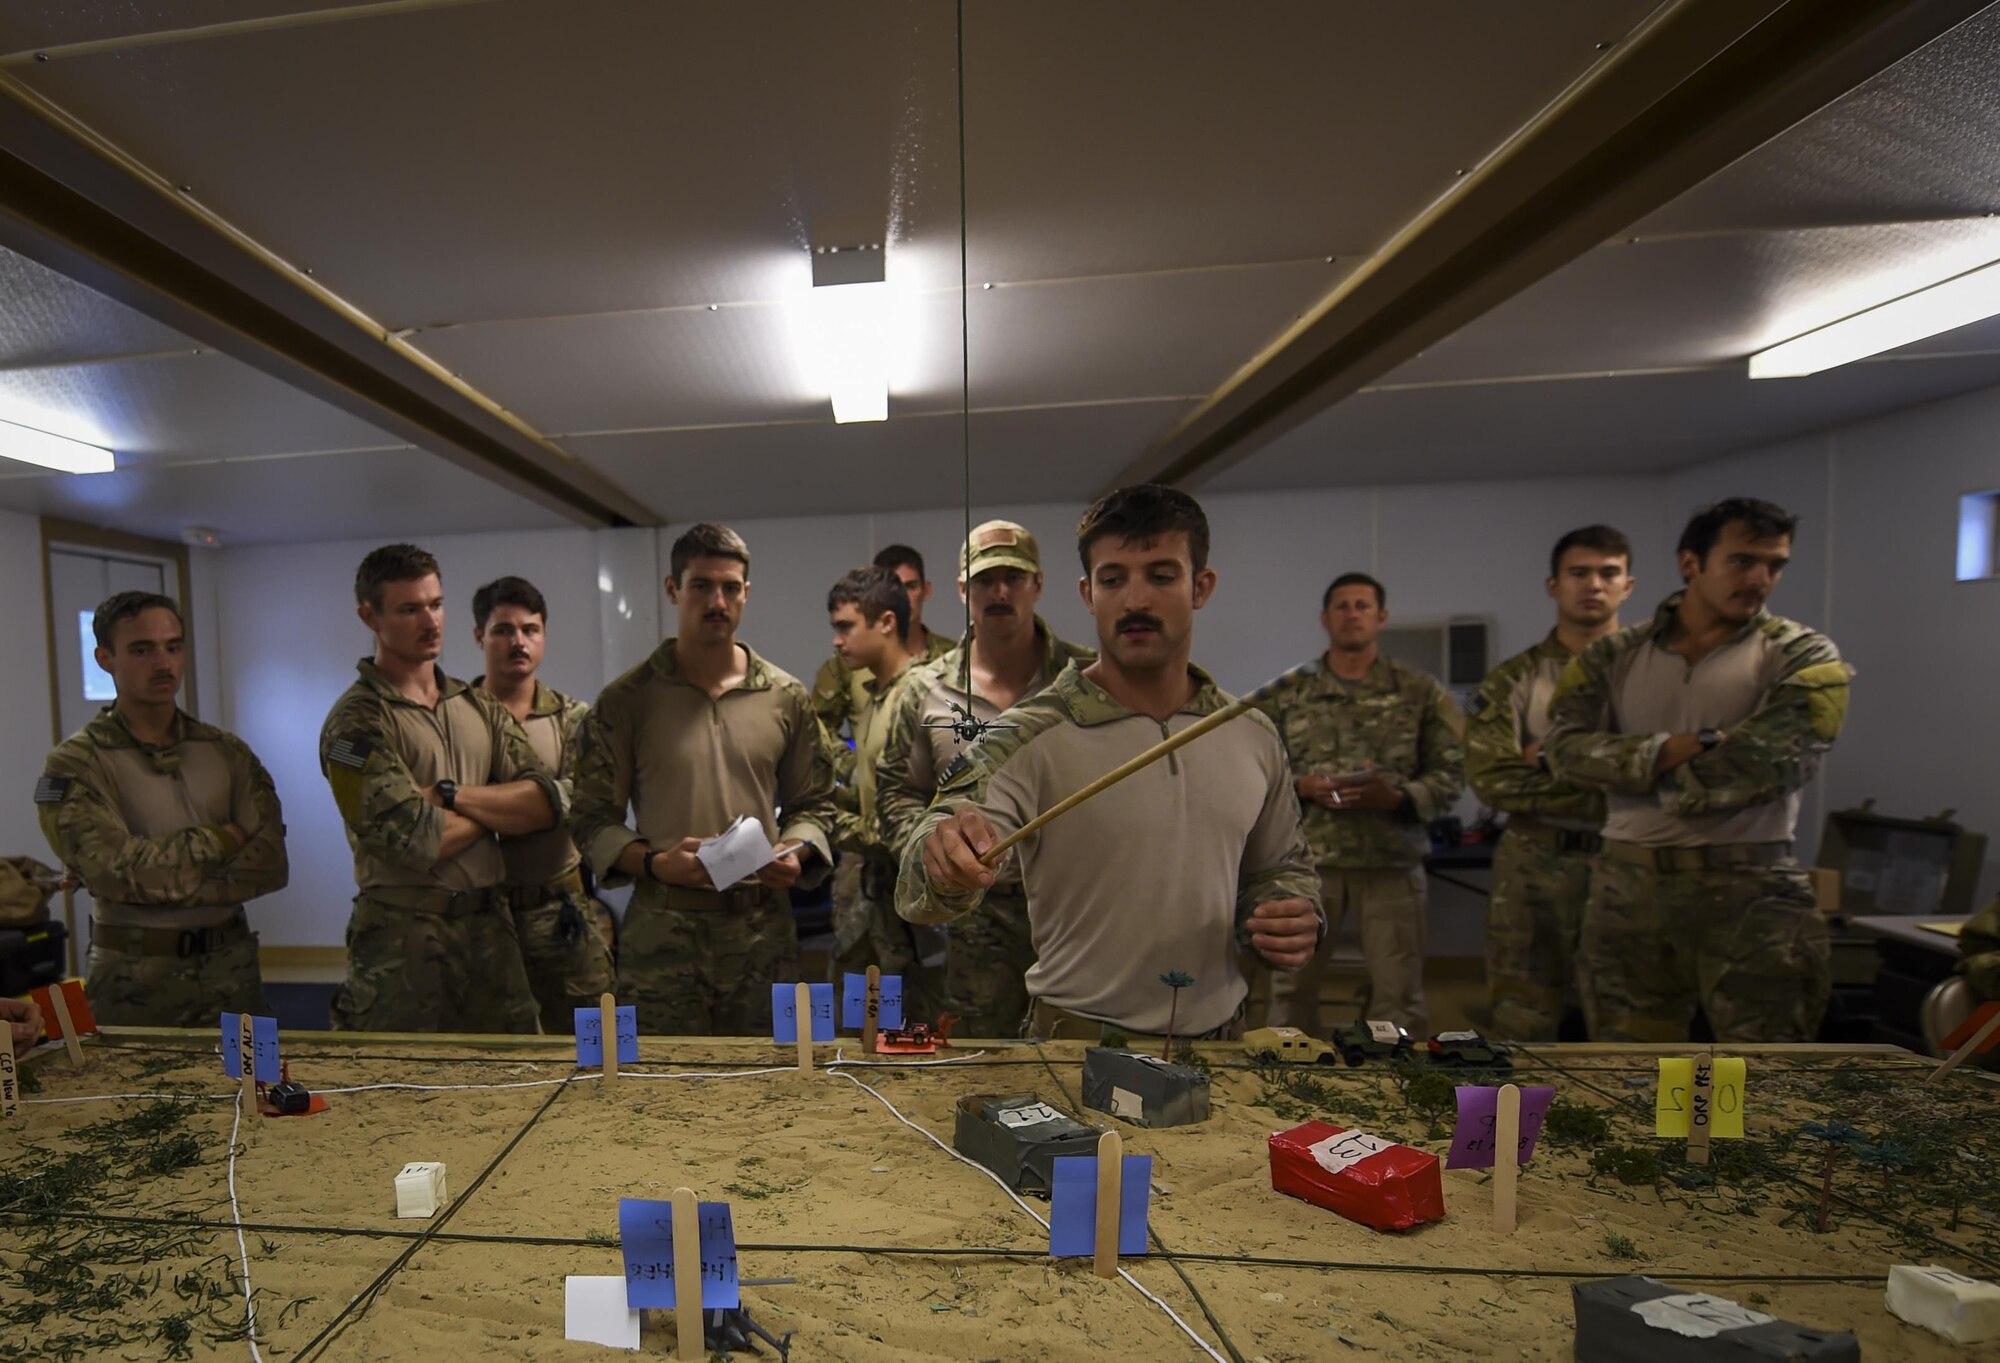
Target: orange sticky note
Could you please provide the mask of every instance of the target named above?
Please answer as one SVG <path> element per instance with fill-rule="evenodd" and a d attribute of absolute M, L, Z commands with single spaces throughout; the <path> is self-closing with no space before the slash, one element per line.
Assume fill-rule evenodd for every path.
<path fill-rule="evenodd" d="M 98 1028 L 86 997 L 82 980 L 73 978 L 62 981 L 60 985 L 69 1014 L 79 1036 L 97 1034 Z M 64 1040 L 60 1017 L 49 996 L 49 986 L 44 986 L 31 990 L 31 997 L 41 1011 L 45 1026 L 45 1037 L 49 1040 Z"/>

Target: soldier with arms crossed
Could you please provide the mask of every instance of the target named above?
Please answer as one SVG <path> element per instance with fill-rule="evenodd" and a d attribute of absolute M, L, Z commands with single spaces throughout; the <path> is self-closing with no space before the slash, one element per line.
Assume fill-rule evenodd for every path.
<path fill-rule="evenodd" d="M 1565 1011 L 1575 997 L 1575 957 L 1593 857 L 1601 847 L 1605 796 L 1599 789 L 1562 782 L 1549 771 L 1541 748 L 1549 726 L 1548 704 L 1564 668 L 1577 653 L 1619 628 L 1618 611 L 1633 589 L 1629 541 L 1611 527 L 1597 525 L 1570 531 L 1554 547 L 1546 588 L 1557 609 L 1557 624 L 1539 644 L 1497 666 L 1484 681 L 1471 707 L 1466 740 L 1468 781 L 1484 804 L 1509 816 L 1495 855 L 1486 939 L 1487 977 L 1495 1031 L 1504 1039 L 1555 1042 Z"/>
<path fill-rule="evenodd" d="M 93 617 L 97 664 L 113 677 L 117 700 L 51 753 L 35 792 L 38 818 L 52 851 L 92 895 L 92 939 L 86 988 L 96 1018 L 111 1025 L 212 1026 L 222 1012 L 266 1012 L 256 936 L 247 924 L 244 902 L 284 888 L 289 877 L 282 812 L 271 779 L 250 749 L 235 735 L 193 719 L 176 705 L 187 653 L 179 605 L 163 595 L 123 591 L 100 604 Z"/>
<path fill-rule="evenodd" d="M 1791 853 L 1801 795 L 1844 724 L 1852 673 L 1824 634 L 1770 613 L 1765 605 L 1789 561 L 1797 518 L 1769 502 L 1735 497 L 1702 510 L 1688 523 L 1678 546 L 1684 589 L 1666 598 L 1650 621 L 1599 640 L 1567 665 L 1555 693 L 1544 751 L 1558 779 L 1606 791 L 1608 812 L 1581 931 L 1579 980 L 1592 1038 L 1606 1041 L 1665 1042 L 1686 1040 L 1698 1004 L 1720 1041 L 1802 1042 L 1814 1039 L 1830 993 L 1830 940 L 1808 878 Z"/>
<path fill-rule="evenodd" d="M 505 894 L 505 859 L 498 840 L 549 830 L 565 810 L 564 792 L 512 716 L 491 696 L 443 673 L 436 661 L 442 650 L 445 609 L 438 563 L 412 544 L 379 547 L 364 558 L 355 576 L 356 613 L 376 639 L 375 655 L 358 660 L 358 680 L 334 703 L 321 732 L 320 760 L 353 850 L 358 891 L 347 932 L 348 974 L 333 1003 L 333 1025 L 344 1030 L 535 1032 L 537 1013 Z"/>

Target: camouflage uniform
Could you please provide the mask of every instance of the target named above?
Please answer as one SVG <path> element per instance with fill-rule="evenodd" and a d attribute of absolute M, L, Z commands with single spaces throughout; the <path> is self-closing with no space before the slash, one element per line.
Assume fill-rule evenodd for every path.
<path fill-rule="evenodd" d="M 1494 1030 L 1502 1038 L 1526 1041 L 1556 1041 L 1561 1018 L 1575 996 L 1575 957 L 1590 880 L 1592 858 L 1599 847 L 1606 800 L 1600 790 L 1565 783 L 1523 757 L 1524 748 L 1547 737 L 1549 700 L 1572 654 L 1553 631 L 1542 642 L 1496 667 L 1485 679 L 1471 707 L 1466 731 L 1467 775 L 1481 802 L 1510 816 L 1494 860 L 1486 940 L 1486 964 Z"/>
<path fill-rule="evenodd" d="M 951 705 L 963 706 L 984 722 L 1000 719 L 1001 712 L 976 694 L 960 689 L 965 676 L 966 656 L 956 649 L 924 667 L 902 690 L 889 717 L 876 774 L 876 806 L 884 841 L 898 857 L 929 806 L 941 777 L 969 745 L 948 727 L 957 717 Z M 978 911 L 950 924 L 944 987 L 947 1009 L 961 1019 L 960 1033 L 974 1037 L 1017 1037 L 1030 1007 L 1025 976 L 1037 961 L 1028 906 L 1016 863 L 1008 862 Z M 1072 662 L 1084 667 L 1096 659 L 1095 651 L 1060 639 L 1039 617 L 1034 627 L 1042 659 L 1037 677 L 1024 694 L 1023 701 L 1046 687 Z"/>
<path fill-rule="evenodd" d="M 1044 826 L 1013 849 L 1030 906 L 1038 958 L 1026 981 L 1038 1016 L 1142 1035 L 1160 1035 L 1171 1021 L 1181 1036 L 1232 1035 L 1239 1030 L 1248 987 L 1239 965 L 1243 924 L 1260 903 L 1296 898 L 1315 903 L 1316 889 L 1281 746 L 1268 720 L 1253 712 L 1156 762 Z M 976 807 L 1002 839 L 1093 779 L 1231 703 L 1208 675 L 1191 666 L 1192 695 L 1167 724 L 1123 707 L 1072 661 L 1050 685 L 1007 712 L 1010 727 L 987 732 L 944 778 L 935 802 L 906 838 L 897 890 L 897 912 L 911 922 L 948 921 L 976 913 L 991 889 L 960 891 L 935 886 L 923 865 L 923 842 L 953 811 Z M 1172 970 L 1192 975 L 1193 983 L 1175 993 L 1161 978 Z"/>
<path fill-rule="evenodd" d="M 868 700 L 851 717 L 854 740 L 852 774 L 842 789 L 834 845 L 846 861 L 860 866 L 858 893 L 851 905 L 835 905 L 836 948 L 832 965 L 836 983 L 844 973 L 862 973 L 871 965 L 902 979 L 905 1017 L 930 1020 L 944 1005 L 945 938 L 941 929 L 904 923 L 893 909 L 896 860 L 881 831 L 877 766 L 888 729 L 888 718 L 920 667 L 913 661 L 885 686 L 871 676 L 863 685 Z"/>
<path fill-rule="evenodd" d="M 1602 639 L 1567 665 L 1551 706 L 1551 731 L 1544 748 L 1558 777 L 1607 792 L 1605 844 L 1595 863 L 1579 951 L 1579 981 L 1593 1039 L 1665 1043 L 1686 1039 L 1698 1002 L 1722 1042 L 1810 1041 L 1815 1035 L 1830 992 L 1828 935 L 1808 879 L 1790 853 L 1801 793 L 1844 724 L 1851 674 L 1828 639 L 1803 625 L 1764 612 L 1691 667 L 1671 647 L 1681 593 L 1665 601 L 1650 622 Z M 1726 741 L 1663 776 L 1654 774 L 1658 753 L 1667 736 L 1708 728 L 1726 731 Z"/>
<path fill-rule="evenodd" d="M 1317 863 L 1329 929 L 1316 957 L 1295 974 L 1272 976 L 1269 1022 L 1318 1034 L 1321 982 L 1345 909 L 1356 911 L 1370 987 L 1364 1016 L 1394 1021 L 1420 1036 L 1429 1030 L 1422 983 L 1427 941 L 1424 857 L 1429 849 L 1427 821 L 1448 811 L 1463 789 L 1463 714 L 1450 695 L 1433 677 L 1381 656 L 1365 677 L 1350 687 L 1332 673 L 1323 657 L 1294 673 L 1259 706 L 1276 725 L 1285 743 L 1294 777 L 1340 774 L 1372 766 L 1405 795 L 1404 807 L 1394 813 L 1339 811 L 1301 800 L 1302 828 Z"/>
<path fill-rule="evenodd" d="M 237 736 L 176 711 L 172 741 L 160 747 L 141 742 L 114 704 L 51 752 L 34 796 L 40 826 L 55 856 L 79 878 L 92 897 L 92 935 L 86 989 L 96 1019 L 107 1024 L 191 1027 L 213 1026 L 223 1011 L 267 1012 L 259 965 L 257 936 L 247 926 L 243 902 L 284 888 L 289 878 L 282 813 L 270 776 Z M 247 830 L 248 840 L 239 842 L 227 824 Z"/>
<path fill-rule="evenodd" d="M 848 817 L 858 815 L 858 803 L 855 793 L 855 755 L 851 740 L 843 737 L 843 730 L 849 730 L 855 715 L 872 703 L 872 675 L 866 670 L 850 669 L 837 651 L 817 671 L 812 690 L 812 706 L 823 724 L 831 746 L 840 812 Z M 831 885 L 832 912 L 836 924 L 852 919 L 854 906 L 861 894 L 862 858 L 856 854 L 837 855 Z M 954 640 L 926 629 L 923 649 L 912 657 L 910 667 L 926 664 L 954 650 Z"/>
<path fill-rule="evenodd" d="M 715 837 L 739 816 L 758 817 L 773 842 L 802 841 L 806 888 L 824 878 L 832 857 L 828 837 L 835 815 L 830 747 L 804 685 L 739 643 L 749 660 L 744 680 L 717 699 L 682 676 L 671 637 L 646 661 L 608 685 L 585 720 L 580 740 L 571 830 L 583 854 L 607 886 L 632 882 L 614 864 L 632 842 L 670 851 L 686 836 Z M 799 979 L 797 937 L 788 894 L 748 879 L 721 889 L 689 888 L 640 879 L 628 907 L 619 955 L 619 997 L 637 1007 L 642 1029 L 657 1035 L 770 1035 L 770 986 Z M 625 822 L 629 803 L 637 830 Z"/>
<path fill-rule="evenodd" d="M 484 838 L 448 861 L 439 861 L 446 814 L 423 794 L 444 777 L 466 787 L 530 779 L 539 786 L 560 820 L 566 795 L 554 774 L 543 766 L 519 724 L 498 702 L 437 670 L 438 701 L 433 709 L 404 697 L 366 657 L 357 663 L 358 679 L 334 704 L 320 734 L 320 760 L 354 852 L 358 892 L 347 932 L 348 976 L 333 1000 L 333 1024 L 340 1030 L 401 1031 L 535 1032 L 537 1011 L 504 895 L 494 893 L 505 877 L 504 856 L 496 841 Z"/>
<path fill-rule="evenodd" d="M 504 888 L 544 1033 L 567 1036 L 573 1032 L 575 1007 L 597 1007 L 602 995 L 615 988 L 615 973 L 609 945 L 599 929 L 603 914 L 584 884 L 579 854 L 566 826 L 558 826 L 501 843 L 507 878 Z M 541 763 L 566 783 L 574 778 L 577 735 L 589 706 L 537 681 L 528 717 L 522 726 Z M 483 676 L 471 684 L 483 690 Z"/>

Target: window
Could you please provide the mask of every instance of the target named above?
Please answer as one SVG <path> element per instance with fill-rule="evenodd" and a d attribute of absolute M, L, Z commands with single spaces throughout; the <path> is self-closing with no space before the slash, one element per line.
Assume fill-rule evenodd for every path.
<path fill-rule="evenodd" d="M 1960 497 L 1956 576 L 1959 581 L 1987 580 L 2000 576 L 2000 491 L 1985 491 L 1965 494 Z"/>
<path fill-rule="evenodd" d="M 79 611 L 79 628 L 84 698 L 91 701 L 110 701 L 116 698 L 115 685 L 110 675 L 97 665 L 94 655 L 96 644 L 93 628 L 94 610 Z"/>

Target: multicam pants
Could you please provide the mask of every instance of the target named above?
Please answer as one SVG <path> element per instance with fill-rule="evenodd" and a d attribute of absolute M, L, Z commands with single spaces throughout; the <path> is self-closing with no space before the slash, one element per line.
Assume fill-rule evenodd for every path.
<path fill-rule="evenodd" d="M 1024 977 L 1037 960 L 1025 895 L 1018 888 L 989 891 L 975 911 L 951 923 L 944 985 L 946 1008 L 961 1019 L 954 1031 L 966 1037 L 1012 1038 L 1021 1035 L 1031 1004 Z"/>
<path fill-rule="evenodd" d="M 1500 841 L 1495 854 L 1486 939 L 1486 969 L 1495 1035 L 1500 1039 L 1536 1042 L 1555 1042 L 1562 1017 L 1576 996 L 1576 956 L 1591 879 L 1592 854 L 1579 850 L 1564 850 L 1558 829 L 1529 826 L 1516 818 Z"/>
<path fill-rule="evenodd" d="M 944 932 L 938 927 L 907 924 L 897 914 L 894 907 L 895 867 L 885 856 L 878 860 L 854 857 L 863 862 L 853 902 L 836 916 L 836 946 L 832 966 L 836 985 L 844 973 L 863 973 L 872 964 L 884 974 L 901 977 L 904 1017 L 908 1021 L 931 1021 L 945 1005 L 945 965 L 935 958 L 944 954 Z"/>
<path fill-rule="evenodd" d="M 492 895 L 474 892 L 459 912 L 431 912 L 366 893 L 357 896 L 347 932 L 348 974 L 332 1003 L 332 1022 L 336 1030 L 495 1033 L 535 1033 L 536 1012 L 512 918 Z"/>
<path fill-rule="evenodd" d="M 134 953 L 93 943 L 89 953 L 86 992 L 94 1018 L 101 1024 L 132 1026 L 215 1027 L 222 1012 L 269 1013 L 260 973 L 257 937 L 252 933 L 215 950 L 182 958 L 175 955 Z"/>
<path fill-rule="evenodd" d="M 513 908 L 512 916 L 529 984 L 539 1012 L 543 1032 L 553 1035 L 573 1035 L 575 1008 L 598 1006 L 603 994 L 614 990 L 616 981 L 610 947 L 599 929 L 600 914 L 595 902 L 583 896 L 579 885 L 567 903 L 560 897 L 535 906 Z"/>
<path fill-rule="evenodd" d="M 1369 978 L 1369 997 L 1362 1014 L 1367 1018 L 1394 1021 L 1416 1036 L 1429 1035 L 1422 977 L 1427 944 L 1427 892 L 1423 869 L 1321 870 L 1321 883 L 1328 930 L 1317 954 L 1296 972 L 1272 972 L 1268 1024 L 1293 1027 L 1319 1037 L 1321 984 L 1337 940 L 1344 912 L 1351 911 L 1358 916 L 1362 951 Z"/>
<path fill-rule="evenodd" d="M 1579 952 L 1579 980 L 1593 1040 L 1671 1043 L 1687 1039 L 1697 1003 L 1722 1042 L 1804 1042 L 1814 1039 L 1831 992 L 1829 934 L 1805 872 L 1794 862 L 1661 872 L 1604 853 L 1595 860 Z"/>
<path fill-rule="evenodd" d="M 618 1001 L 635 1006 L 641 1031 L 649 1035 L 771 1036 L 771 985 L 799 980 L 798 938 L 787 895 L 764 887 L 741 887 L 725 892 L 643 884 L 635 892 L 625 918 L 618 963 Z"/>

